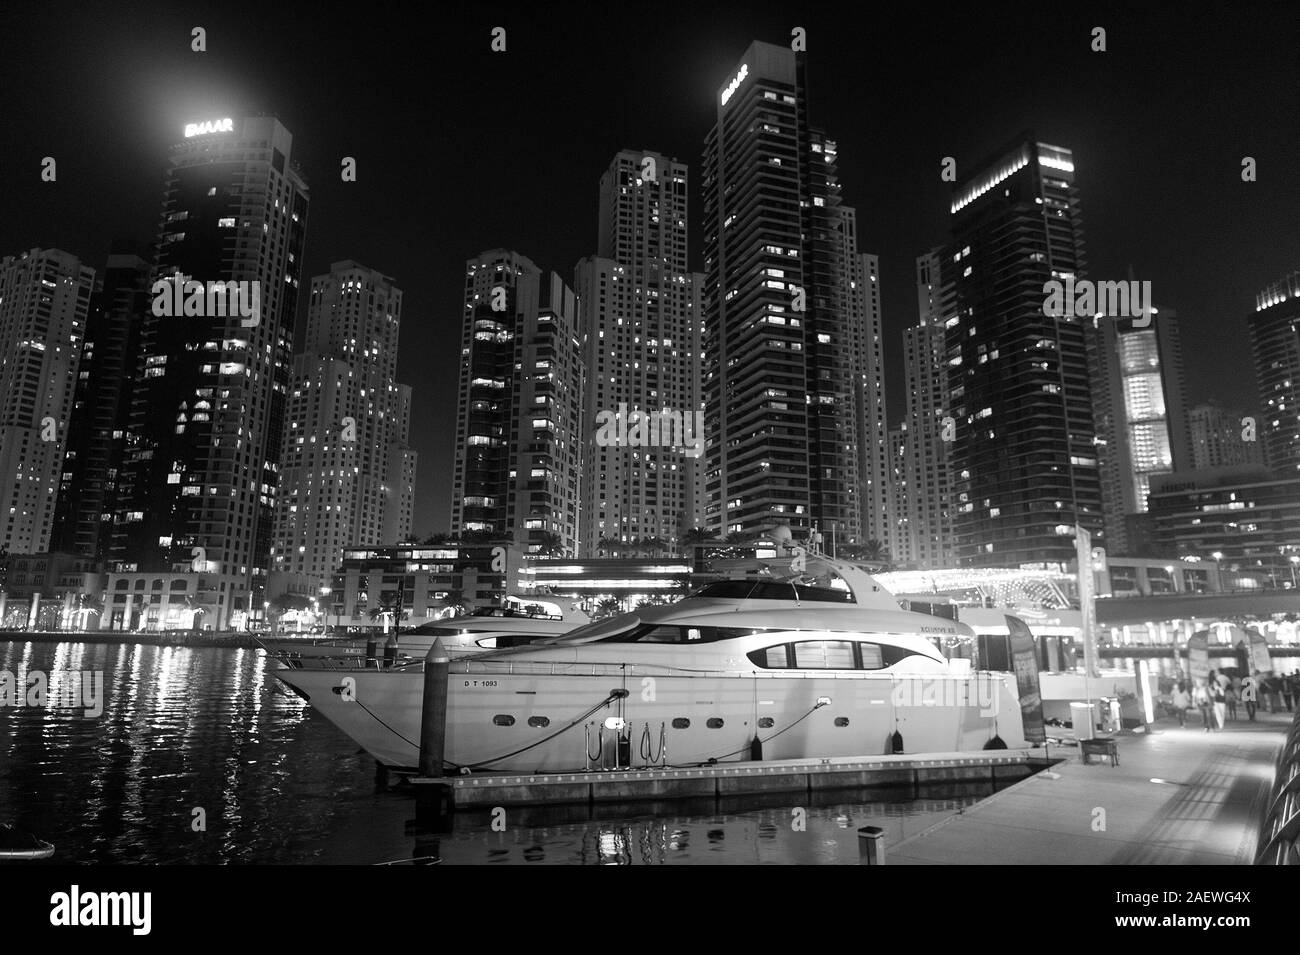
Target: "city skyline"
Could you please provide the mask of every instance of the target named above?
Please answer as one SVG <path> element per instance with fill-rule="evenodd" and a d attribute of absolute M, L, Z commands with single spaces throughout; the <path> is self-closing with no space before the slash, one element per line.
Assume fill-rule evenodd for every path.
<path fill-rule="evenodd" d="M 15 865 L 17 927 L 180 942 L 203 928 L 190 887 L 297 866 L 290 904 L 341 865 L 417 886 L 416 866 L 642 866 L 891 865 L 885 902 L 915 909 L 933 896 L 934 865 L 979 866 L 1105 866 L 1073 900 L 1082 930 L 1267 928 L 1286 892 L 1255 884 L 1270 866 L 1300 864 L 1300 252 L 1295 10 L 1277 0 L 1219 9 L 1043 2 L 917 8 L 738 1 L 630 10 L 587 2 L 420 5 L 89 4 L 47 0 L 4 18 L 0 224 L 0 867 Z M 1126 888 L 1134 866 L 1237 867 L 1226 889 Z"/>
<path fill-rule="evenodd" d="M 1086 175 L 1090 275 L 1118 278 L 1130 263 L 1184 319 L 1190 404 L 1216 398 L 1247 414 L 1254 408 L 1249 351 L 1243 335 L 1222 336 L 1218 328 L 1240 326 L 1256 292 L 1294 269 L 1279 225 L 1295 187 L 1277 178 L 1288 132 L 1249 119 L 1282 109 L 1290 89 L 1260 96 L 1280 63 L 1252 46 L 1249 27 L 1224 21 L 1135 58 L 1136 38 L 1149 42 L 1156 22 L 1137 13 L 1095 15 L 1109 25 L 1109 52 L 1090 51 L 1088 19 L 1071 14 L 1054 17 L 1048 48 L 1076 68 L 1075 85 L 1102 91 L 1120 79 L 1159 88 L 1160 58 L 1192 56 L 1209 45 L 1252 66 L 1239 96 L 1215 100 L 1221 128 L 1204 122 L 1195 163 L 1165 143 L 1187 138 L 1182 119 L 1152 103 L 1144 108 L 1159 119 L 1138 131 L 1150 150 L 1115 150 L 1114 129 L 1089 125 L 1087 92 L 1069 91 L 1042 72 L 999 86 L 988 48 L 975 52 L 987 93 L 963 120 L 943 122 L 958 106 L 930 97 L 925 121 L 898 122 L 888 108 L 864 121 L 854 95 L 827 97 L 826 90 L 873 88 L 844 82 L 845 70 L 871 71 L 855 60 L 851 38 L 838 36 L 824 17 L 750 13 L 713 27 L 693 23 L 675 56 L 592 44 L 591 84 L 565 79 L 552 108 L 494 118 L 490 127 L 469 112 L 439 124 L 441 137 L 460 129 L 484 187 L 439 189 L 426 185 L 446 162 L 446 150 L 424 149 L 425 162 L 377 147 L 396 139 L 436 145 L 426 120 L 392 125 L 398 106 L 410 102 L 399 81 L 376 117 L 347 138 L 334 121 L 347 110 L 305 105 L 312 98 L 292 76 L 292 57 L 271 68 L 257 37 L 218 19 L 209 24 L 209 53 L 188 51 L 188 26 L 162 15 L 141 31 L 149 44 L 174 43 L 152 70 L 209 74 L 206 82 L 189 79 L 152 104 L 134 95 L 122 69 L 102 69 L 116 109 L 88 117 L 93 95 L 56 115 L 16 112 L 15 131 L 32 154 L 3 152 L 6 169 L 29 169 L 34 188 L 20 190 L 0 231 L 5 255 L 34 246 L 62 249 L 101 269 L 110 236 L 152 234 L 161 159 L 185 123 L 266 109 L 292 129 L 314 202 L 304 267 L 312 275 L 349 256 L 394 277 L 407 293 L 401 380 L 416 382 L 414 421 L 451 420 L 455 405 L 451 374 L 431 344 L 455 329 L 457 294 L 447 283 L 480 248 L 511 247 L 564 277 L 594 243 L 594 185 L 611 154 L 645 144 L 698 170 L 714 92 L 753 37 L 780 44 L 794 24 L 807 27 L 814 120 L 841 142 L 844 191 L 859 212 L 859 247 L 880 254 L 888 391 L 902 394 L 902 330 L 914 323 L 911 274 L 915 256 L 946 237 L 942 226 L 951 186 L 939 179 L 941 158 L 954 155 L 959 171 L 1023 125 L 1035 125 L 1043 139 L 1069 146 Z M 474 67 L 452 72 L 496 84 L 554 82 L 537 74 L 547 38 L 569 30 L 565 43 L 583 44 L 589 25 L 567 20 L 557 26 L 512 12 L 499 18 L 510 29 L 507 53 L 490 52 L 490 15 L 457 19 L 446 57 Z M 450 469 L 435 465 L 421 470 L 413 532 L 445 531 L 450 495 Z M 580 93 L 598 91 L 606 111 L 599 128 L 556 121 Z M 929 27 L 933 39 L 960 53 L 963 44 L 981 45 L 981 34 L 958 36 L 977 16 L 957 15 Z M 448 458 L 452 428 L 416 429 L 411 442 L 426 462 Z M 107 24 L 91 17 L 84 27 L 124 41 L 111 55 L 129 59 L 131 17 Z M 106 137 L 101 168 L 91 169 L 74 148 L 73 134 Z M 1196 229 L 1181 228 L 1170 191 L 1197 195 Z M 358 182 L 340 183 L 336 164 L 346 155 L 358 158 Z M 39 183 L 40 159 L 47 154 L 61 160 L 56 183 Z M 648 98 L 621 75 L 670 85 L 665 94 Z M 1259 182 L 1242 183 L 1239 163 L 1245 154 L 1259 158 Z M 397 208 L 409 223 L 377 238 L 370 223 L 388 221 Z M 92 218 L 72 213 L 88 196 L 105 191 Z M 390 199 L 424 177 L 408 209 Z M 541 131 L 573 140 L 552 157 Z M 513 160 L 488 159 L 492 134 Z M 1043 14 L 1027 13 L 1016 31 L 1033 32 Z M 420 244 L 436 225 L 435 248 L 456 249 L 450 257 Z M 896 105 L 921 112 L 924 89 Z M 1111 99 L 1107 105 L 1132 117 L 1143 110 Z M 62 62 L 74 76 L 98 63 L 93 50 L 81 68 Z M 691 236 L 692 268 L 700 266 L 698 231 Z M 890 424 L 902 419 L 901 402 L 895 401 Z M 697 174 L 691 202 L 699 209 Z M 626 64 L 611 73 L 611 58 Z M 997 42 L 1015 44 L 1016 32 Z"/>

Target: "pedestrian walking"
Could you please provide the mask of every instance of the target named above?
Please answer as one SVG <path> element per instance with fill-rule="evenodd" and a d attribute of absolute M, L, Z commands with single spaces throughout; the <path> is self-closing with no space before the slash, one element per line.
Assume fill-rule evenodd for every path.
<path fill-rule="evenodd" d="M 1226 704 L 1225 693 L 1221 683 L 1211 675 L 1208 687 L 1209 694 L 1212 706 L 1212 713 L 1216 732 L 1224 728 L 1226 720 Z"/>
<path fill-rule="evenodd" d="M 1171 705 L 1177 716 L 1180 728 L 1185 727 L 1186 714 L 1191 705 L 1191 696 L 1184 681 L 1178 681 L 1171 697 Z"/>
<path fill-rule="evenodd" d="M 1208 733 L 1211 728 L 1211 711 L 1212 703 L 1207 686 L 1204 681 L 1199 681 L 1194 688 L 1192 695 L 1193 702 L 1200 710 L 1204 731 Z"/>
<path fill-rule="evenodd" d="M 1241 697 L 1246 709 L 1248 720 L 1252 722 L 1256 721 L 1256 714 L 1259 690 L 1258 683 L 1259 671 L 1255 671 L 1253 675 L 1249 675 L 1243 678 L 1242 685 Z"/>
<path fill-rule="evenodd" d="M 1238 694 L 1235 688 L 1230 684 L 1224 690 L 1228 719 L 1235 721 L 1238 717 Z"/>
<path fill-rule="evenodd" d="M 1286 711 L 1289 713 L 1293 711 L 1293 705 L 1295 694 L 1295 682 L 1293 673 L 1288 675 L 1281 677 L 1281 688 L 1282 696 Z"/>

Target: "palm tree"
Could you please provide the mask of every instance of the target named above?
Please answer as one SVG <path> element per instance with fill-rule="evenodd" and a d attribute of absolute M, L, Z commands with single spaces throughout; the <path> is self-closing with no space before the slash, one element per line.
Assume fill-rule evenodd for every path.
<path fill-rule="evenodd" d="M 391 615 L 394 625 L 394 632 L 399 630 L 398 623 L 403 617 L 402 594 L 401 590 L 383 590 L 380 595 L 378 605 L 368 611 L 370 620 L 378 620 L 387 615 Z"/>
<path fill-rule="evenodd" d="M 688 546 L 692 546 L 719 540 L 717 535 L 705 529 L 698 527 L 693 527 L 680 537 L 680 543 Z"/>
<path fill-rule="evenodd" d="M 888 564 L 892 559 L 887 546 L 878 539 L 869 539 L 861 547 L 861 559 L 874 563 Z"/>
<path fill-rule="evenodd" d="M 641 541 L 641 545 L 647 552 L 644 556 L 657 557 L 662 556 L 668 551 L 668 543 L 663 539 L 657 536 L 652 536 Z"/>
<path fill-rule="evenodd" d="M 289 611 L 300 611 L 308 609 L 311 605 L 311 600 L 304 595 L 291 593 L 282 593 L 271 600 L 267 609 L 268 620 L 272 623 L 272 633 L 278 630 L 279 619 Z"/>
<path fill-rule="evenodd" d="M 593 621 L 620 614 L 624 612 L 622 602 L 613 597 L 604 597 L 596 605 L 591 615 Z"/>
<path fill-rule="evenodd" d="M 442 604 L 447 607 L 454 608 L 458 611 L 463 610 L 464 595 L 462 590 L 458 589 L 449 589 L 442 599 Z"/>
<path fill-rule="evenodd" d="M 601 556 L 613 556 L 616 552 L 620 553 L 626 550 L 627 545 L 616 537 L 603 536 L 598 540 L 598 548 Z"/>
<path fill-rule="evenodd" d="M 566 551 L 562 539 L 558 534 L 551 532 L 544 532 L 535 540 L 538 545 L 537 555 L 544 557 L 557 557 L 564 556 Z"/>

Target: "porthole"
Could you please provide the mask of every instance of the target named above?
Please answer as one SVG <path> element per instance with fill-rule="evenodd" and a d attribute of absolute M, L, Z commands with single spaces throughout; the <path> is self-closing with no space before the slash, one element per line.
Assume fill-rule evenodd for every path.
<path fill-rule="evenodd" d="M 690 727 L 691 723 L 689 718 L 673 718 L 671 726 L 675 729 L 686 729 Z"/>
<path fill-rule="evenodd" d="M 499 714 L 493 717 L 493 724 L 500 726 L 511 726 L 515 724 L 515 719 L 513 716 L 504 714 Z"/>
<path fill-rule="evenodd" d="M 719 717 L 712 717 L 707 720 L 706 724 L 708 728 L 715 729 L 722 728 L 724 724 L 724 720 Z"/>
<path fill-rule="evenodd" d="M 842 717 L 837 717 L 834 721 L 834 725 L 837 727 L 844 727 L 849 725 L 849 718 L 841 716 Z"/>
<path fill-rule="evenodd" d="M 774 719 L 771 717 L 761 717 L 758 721 L 758 726 L 763 729 L 772 728 L 774 725 Z"/>
<path fill-rule="evenodd" d="M 550 721 L 548 717 L 540 716 L 533 716 L 528 718 L 528 726 L 533 727 L 544 728 L 550 725 Z"/>

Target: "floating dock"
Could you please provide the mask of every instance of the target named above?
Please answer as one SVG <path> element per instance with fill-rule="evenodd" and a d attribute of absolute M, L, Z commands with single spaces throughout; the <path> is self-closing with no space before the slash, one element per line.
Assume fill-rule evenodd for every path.
<path fill-rule="evenodd" d="M 1293 718 L 1291 713 L 1257 713 L 1257 722 L 1229 721 L 1224 731 L 1206 734 L 1194 710 L 1184 729 L 1171 720 L 1158 721 L 1151 733 L 1119 736 L 1117 767 L 1107 758 L 1094 757 L 1084 766 L 1078 750 L 1052 748 L 1053 754 L 1070 756 L 1047 771 L 1018 782 L 891 848 L 888 864 L 1092 864 L 1125 865 L 1250 864 L 1254 859 L 1264 800 L 1269 796 L 1277 753 Z"/>
<path fill-rule="evenodd" d="M 411 780 L 417 785 L 439 784 L 449 787 L 453 804 L 457 809 L 548 804 L 626 803 L 647 800 L 717 798 L 770 793 L 810 794 L 821 790 L 913 787 L 959 783 L 989 783 L 1004 787 L 1034 774 L 1052 763 L 1044 749 L 994 750 L 976 753 L 944 753 L 718 763 L 711 766 L 615 770 L 527 775 L 490 774 Z M 1052 759 L 1062 757 L 1061 748 L 1051 747 Z"/>

